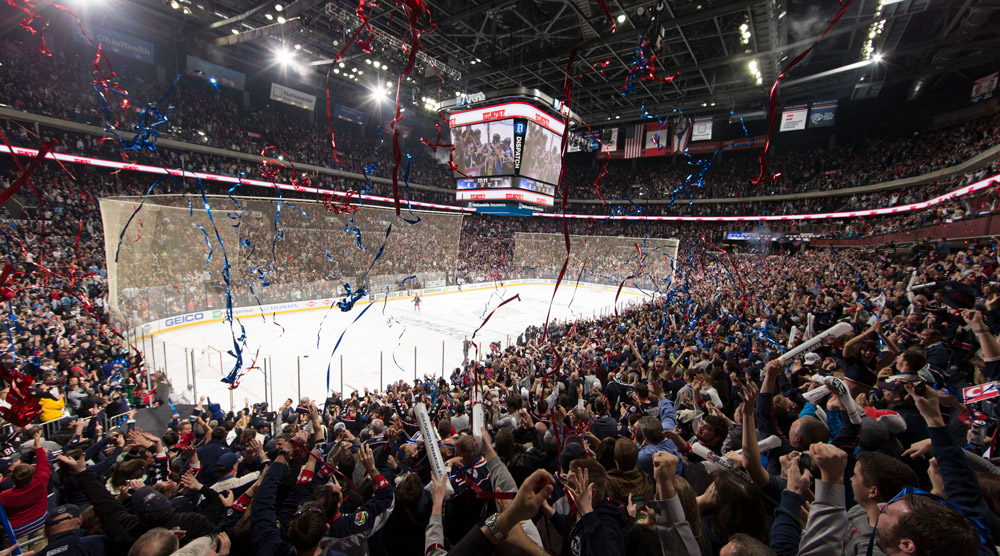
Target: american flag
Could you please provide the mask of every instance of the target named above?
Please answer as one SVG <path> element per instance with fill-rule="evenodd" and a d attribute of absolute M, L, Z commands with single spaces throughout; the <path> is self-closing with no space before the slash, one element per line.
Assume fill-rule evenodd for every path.
<path fill-rule="evenodd" d="M 642 156 L 644 146 L 645 124 L 638 124 L 640 125 L 627 126 L 625 130 L 624 158 L 637 158 Z"/>

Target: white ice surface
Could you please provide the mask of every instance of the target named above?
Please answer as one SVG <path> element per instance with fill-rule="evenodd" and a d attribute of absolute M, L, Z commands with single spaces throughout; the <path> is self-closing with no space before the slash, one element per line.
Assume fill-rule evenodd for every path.
<path fill-rule="evenodd" d="M 462 343 L 503 300 L 519 295 L 521 301 L 513 301 L 498 309 L 473 340 L 486 352 L 490 342 L 500 341 L 505 348 L 529 325 L 543 325 L 553 290 L 553 285 L 483 285 L 466 287 L 463 291 L 422 295 L 420 311 L 416 311 L 410 298 L 376 302 L 356 323 L 351 323 L 368 305 L 360 301 L 350 312 L 324 308 L 276 315 L 241 317 L 249 348 L 244 350 L 245 367 L 256 357 L 256 368 L 245 374 L 234 392 L 219 380 L 233 368 L 234 358 L 226 353 L 234 344 L 227 322 L 211 322 L 163 332 L 153 336 L 155 355 L 147 353 L 147 362 L 165 370 L 174 385 L 174 400 L 193 401 L 195 391 L 228 409 L 231 403 L 240 409 L 247 397 L 252 404 L 265 400 L 265 361 L 267 366 L 266 397 L 276 407 L 288 398 L 308 397 L 323 400 L 331 390 L 349 392 L 367 387 L 372 390 L 401 379 L 413 381 L 415 364 L 417 376 L 449 374 L 463 361 Z M 560 285 L 552 309 L 552 319 L 560 321 L 587 318 L 614 310 L 615 289 L 569 284 Z M 642 297 L 624 290 L 618 298 L 619 308 L 642 301 Z M 195 379 L 192 384 L 190 369 L 191 351 L 194 355 Z M 343 332 L 343 340 L 331 358 L 331 352 Z"/>

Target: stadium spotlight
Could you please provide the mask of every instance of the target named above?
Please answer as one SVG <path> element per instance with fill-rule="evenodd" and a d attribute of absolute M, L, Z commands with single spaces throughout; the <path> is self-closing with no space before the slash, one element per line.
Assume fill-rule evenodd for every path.
<path fill-rule="evenodd" d="M 377 85 L 376 87 L 372 89 L 372 98 L 377 101 L 380 101 L 386 98 L 387 94 L 385 89 L 381 85 Z"/>
<path fill-rule="evenodd" d="M 283 66 L 287 66 L 293 62 L 294 53 L 283 46 L 275 53 L 276 60 L 279 64 Z"/>
<path fill-rule="evenodd" d="M 266 12 L 265 17 L 268 21 L 273 21 L 274 17 L 272 14 Z"/>
<path fill-rule="evenodd" d="M 286 19 L 282 16 L 278 16 L 277 21 L 280 24 L 284 24 L 286 23 Z"/>
<path fill-rule="evenodd" d="M 624 23 L 626 20 L 626 15 L 623 13 L 617 16 L 617 22 L 620 23 Z"/>
<path fill-rule="evenodd" d="M 383 71 L 388 70 L 388 66 L 384 64 L 380 66 Z"/>
<path fill-rule="evenodd" d="M 882 54 L 880 53 L 875 53 L 872 58 L 872 60 L 876 63 L 881 63 L 884 59 Z"/>
<path fill-rule="evenodd" d="M 180 8 L 180 4 L 176 0 L 172 0 L 174 1 L 171 1 L 170 5 L 172 9 L 176 10 Z"/>
<path fill-rule="evenodd" d="M 274 9 L 279 12 L 280 12 L 283 10 L 283 6 L 280 4 L 275 4 Z"/>

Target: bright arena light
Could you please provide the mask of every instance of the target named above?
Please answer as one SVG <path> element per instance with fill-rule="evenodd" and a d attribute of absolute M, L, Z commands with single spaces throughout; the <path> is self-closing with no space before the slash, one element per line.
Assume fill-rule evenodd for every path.
<path fill-rule="evenodd" d="M 873 55 L 872 60 L 876 63 L 881 63 L 883 60 L 883 56 L 881 53 L 877 53 Z"/>
<path fill-rule="evenodd" d="M 278 63 L 283 66 L 286 66 L 293 63 L 294 57 L 294 52 L 291 51 L 284 47 L 281 47 L 275 54 L 275 58 Z"/>

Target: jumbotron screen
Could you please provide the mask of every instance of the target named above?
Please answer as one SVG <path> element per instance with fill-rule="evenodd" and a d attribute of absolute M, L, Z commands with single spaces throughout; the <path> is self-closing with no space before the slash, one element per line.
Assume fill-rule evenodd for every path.
<path fill-rule="evenodd" d="M 450 127 L 455 148 L 454 161 L 457 167 L 457 200 L 473 202 L 516 202 L 552 207 L 561 168 L 561 146 L 564 129 L 563 122 L 531 105 L 520 102 L 510 102 L 453 113 L 450 117 Z"/>

